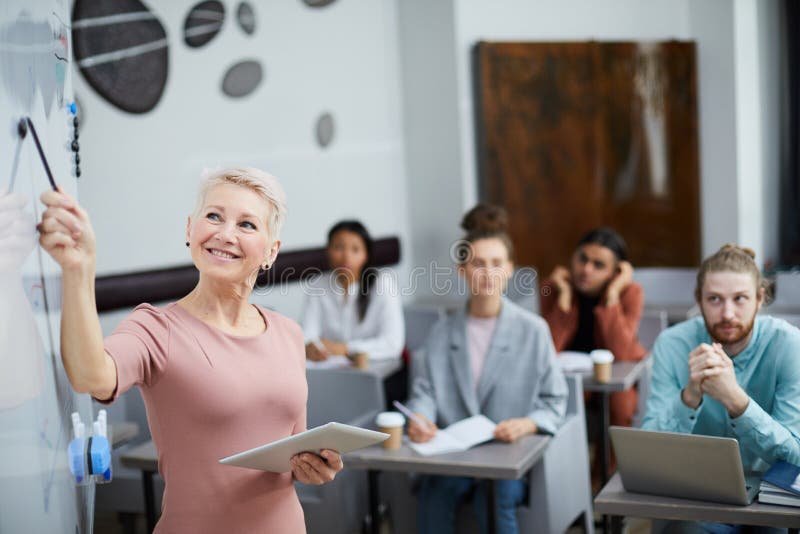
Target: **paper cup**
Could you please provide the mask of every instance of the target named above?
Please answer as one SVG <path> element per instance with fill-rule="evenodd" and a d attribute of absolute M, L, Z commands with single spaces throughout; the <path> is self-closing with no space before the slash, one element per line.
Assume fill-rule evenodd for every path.
<path fill-rule="evenodd" d="M 610 382 L 612 373 L 612 366 L 614 359 L 614 357 L 610 350 L 600 349 L 598 350 L 594 350 L 590 353 L 594 366 L 594 377 L 597 382 L 602 383 L 606 383 Z"/>
<path fill-rule="evenodd" d="M 353 354 L 349 355 L 353 366 L 358 369 L 364 370 L 369 368 L 369 357 L 367 353 L 363 352 Z"/>
<path fill-rule="evenodd" d="M 405 418 L 400 412 L 381 412 L 376 416 L 376 421 L 379 431 L 391 435 L 388 439 L 383 442 L 384 449 L 394 450 L 399 449 L 402 443 L 403 428 L 405 423 Z"/>

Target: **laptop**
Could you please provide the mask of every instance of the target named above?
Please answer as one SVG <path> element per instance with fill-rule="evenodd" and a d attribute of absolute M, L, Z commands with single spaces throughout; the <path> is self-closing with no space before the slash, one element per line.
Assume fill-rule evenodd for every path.
<path fill-rule="evenodd" d="M 715 437 L 699 435 L 651 431 L 632 428 L 611 426 L 610 433 L 623 485 L 626 491 L 744 506 L 750 504 L 757 495 L 761 479 L 757 476 L 744 476 L 738 441 L 732 438 Z"/>

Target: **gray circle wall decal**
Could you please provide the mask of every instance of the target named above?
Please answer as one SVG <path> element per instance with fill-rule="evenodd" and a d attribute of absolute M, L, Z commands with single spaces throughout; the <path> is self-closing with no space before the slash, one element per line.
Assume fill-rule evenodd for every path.
<path fill-rule="evenodd" d="M 259 62 L 255 60 L 245 60 L 237 63 L 230 67 L 225 74 L 222 81 L 222 89 L 223 93 L 232 98 L 238 98 L 246 96 L 253 92 L 261 82 L 263 77 L 263 71 Z"/>
<path fill-rule="evenodd" d="M 242 30 L 248 35 L 252 35 L 254 32 L 256 23 L 254 10 L 249 2 L 241 2 L 237 9 L 237 21 Z"/>
<path fill-rule="evenodd" d="M 335 132 L 335 124 L 333 116 L 328 111 L 319 116 L 316 122 L 315 132 L 317 143 L 321 148 L 326 148 L 333 140 Z"/>

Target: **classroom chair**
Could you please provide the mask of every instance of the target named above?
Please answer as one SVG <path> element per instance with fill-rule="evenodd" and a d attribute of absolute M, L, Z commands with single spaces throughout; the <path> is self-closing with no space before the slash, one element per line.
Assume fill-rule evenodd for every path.
<path fill-rule="evenodd" d="M 765 309 L 765 314 L 780 319 L 787 321 L 790 324 L 796 327 L 800 328 L 800 314 L 791 314 L 777 313 L 775 314 L 769 313 L 769 309 Z"/>
<path fill-rule="evenodd" d="M 775 278 L 774 299 L 768 308 L 767 313 L 771 310 L 775 310 L 776 313 L 795 314 L 800 313 L 800 272 L 794 271 L 786 271 L 776 273 Z"/>
<path fill-rule="evenodd" d="M 538 314 L 540 309 L 539 305 L 540 301 L 538 273 L 533 267 L 521 267 L 515 269 L 508 283 L 506 293 L 507 298 L 528 311 Z"/>
<path fill-rule="evenodd" d="M 380 378 L 372 374 L 342 370 L 308 369 L 306 373 L 308 382 L 307 425 L 309 429 L 333 421 L 361 427 L 370 427 L 379 411 L 383 411 L 384 395 Z M 367 491 L 365 472 L 346 469 L 339 473 L 333 482 L 320 486 L 311 486 L 294 483 L 305 515 L 307 532 L 311 534 L 323 533 L 342 534 L 360 532 L 363 519 L 367 513 Z"/>
<path fill-rule="evenodd" d="M 645 299 L 645 306 L 647 310 L 658 309 L 685 310 L 687 314 L 695 304 L 694 295 L 697 270 L 692 268 L 642 267 L 634 269 L 634 280 L 643 287 Z"/>
<path fill-rule="evenodd" d="M 406 349 L 410 352 L 414 352 L 423 346 L 431 329 L 445 314 L 445 308 L 431 305 L 408 304 L 404 306 L 404 315 L 406 339 Z"/>
<path fill-rule="evenodd" d="M 639 341 L 648 351 L 652 349 L 656 339 L 660 333 L 668 327 L 668 313 L 664 310 L 645 310 L 641 317 L 637 334 Z"/>
<path fill-rule="evenodd" d="M 643 314 L 639 324 L 638 337 L 640 342 L 648 351 L 652 350 L 655 341 L 659 334 L 668 327 L 668 313 L 664 310 L 647 310 Z M 646 402 L 649 392 L 653 364 L 652 357 L 648 354 L 644 369 L 637 384 L 638 396 L 636 411 L 633 418 L 633 426 L 640 427 L 645 414 Z"/>

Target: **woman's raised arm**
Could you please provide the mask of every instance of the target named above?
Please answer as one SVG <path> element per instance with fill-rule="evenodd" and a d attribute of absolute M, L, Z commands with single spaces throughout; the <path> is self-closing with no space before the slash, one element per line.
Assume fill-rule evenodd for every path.
<path fill-rule="evenodd" d="M 95 237 L 88 215 L 72 197 L 60 191 L 47 191 L 40 196 L 46 208 L 37 227 L 40 233 L 39 243 L 62 268 L 61 351 L 62 360 L 68 377 L 74 389 L 80 393 L 91 393 L 95 398 L 106 399 L 111 397 L 116 387 L 117 373 L 114 362 L 104 350 L 102 332 L 96 308 L 94 283 L 96 266 Z"/>

